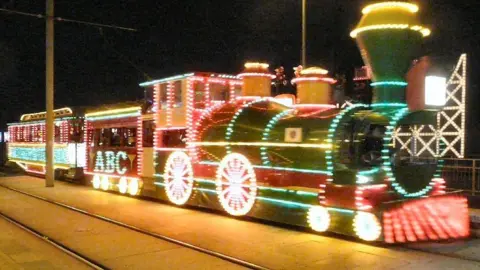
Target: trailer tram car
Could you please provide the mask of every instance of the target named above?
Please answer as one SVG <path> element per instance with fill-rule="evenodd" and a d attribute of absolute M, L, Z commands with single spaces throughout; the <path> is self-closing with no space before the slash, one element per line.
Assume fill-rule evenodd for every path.
<path fill-rule="evenodd" d="M 54 163 L 55 173 L 57 178 L 64 178 L 77 179 L 82 177 L 82 171 L 85 164 L 85 145 L 83 141 L 83 115 L 69 108 L 54 109 L 55 124 L 54 131 Z M 46 159 L 45 154 L 45 143 L 46 139 L 45 126 L 46 112 L 23 114 L 18 123 L 12 123 L 8 125 L 8 130 L 10 135 L 10 139 L 8 145 L 8 159 L 16 163 L 26 171 L 35 175 L 44 175 Z"/>
<path fill-rule="evenodd" d="M 150 108 L 146 107 L 144 102 L 130 102 L 95 108 L 87 111 L 85 115 L 85 140 L 87 144 L 85 173 L 91 181 L 95 189 L 110 190 L 134 196 L 139 194 L 141 189 L 148 190 L 148 188 L 143 186 L 144 180 L 153 179 L 153 115 Z"/>

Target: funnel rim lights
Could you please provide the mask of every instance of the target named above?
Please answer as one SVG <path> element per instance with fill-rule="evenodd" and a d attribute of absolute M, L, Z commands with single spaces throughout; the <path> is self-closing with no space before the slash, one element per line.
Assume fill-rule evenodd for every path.
<path fill-rule="evenodd" d="M 403 9 L 412 13 L 415 13 L 419 11 L 419 7 L 417 5 L 410 3 L 401 2 L 393 1 L 388 1 L 390 2 L 374 3 L 376 4 L 367 5 L 362 11 L 363 14 L 366 15 L 375 10 L 378 10 L 392 8 L 398 8 Z"/>
<path fill-rule="evenodd" d="M 328 70 L 326 70 L 322 68 L 316 67 L 311 67 L 313 68 L 308 68 L 300 71 L 300 74 L 305 75 L 324 75 L 328 74 Z"/>
<path fill-rule="evenodd" d="M 337 82 L 335 79 L 331 78 L 327 78 L 311 77 L 297 77 L 299 78 L 292 79 L 291 82 L 292 84 L 296 84 L 302 82 L 322 82 L 331 84 L 335 84 Z"/>
<path fill-rule="evenodd" d="M 245 63 L 244 67 L 248 69 L 254 68 L 267 69 L 268 69 L 269 65 L 270 64 L 258 62 L 248 62 L 246 63 Z"/>
<path fill-rule="evenodd" d="M 273 79 L 277 78 L 276 77 L 275 75 L 267 73 L 263 73 L 249 72 L 245 72 L 247 73 L 242 73 L 238 75 L 239 78 L 248 77 L 265 77 Z"/>
<path fill-rule="evenodd" d="M 401 30 L 406 29 L 408 29 L 419 32 L 421 33 L 423 37 L 429 36 L 431 34 L 431 30 L 425 27 L 419 25 L 399 24 L 374 24 L 376 25 L 371 25 L 357 28 L 353 30 L 350 34 L 351 38 L 356 38 L 358 34 L 368 31 L 377 30 L 399 29 Z"/>

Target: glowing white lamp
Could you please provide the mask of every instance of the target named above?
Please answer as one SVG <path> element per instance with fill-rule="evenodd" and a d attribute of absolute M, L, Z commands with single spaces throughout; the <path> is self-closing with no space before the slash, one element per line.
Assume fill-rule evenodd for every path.
<path fill-rule="evenodd" d="M 425 105 L 430 106 L 444 106 L 446 102 L 446 78 L 437 76 L 426 76 L 425 81 Z"/>

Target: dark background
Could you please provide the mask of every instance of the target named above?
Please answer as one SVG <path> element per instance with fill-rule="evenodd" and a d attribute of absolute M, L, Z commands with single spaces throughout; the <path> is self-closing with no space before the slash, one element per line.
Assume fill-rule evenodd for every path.
<path fill-rule="evenodd" d="M 245 0 L 239 1 L 199 0 L 154 0 L 56 0 L 54 16 L 136 28 L 139 32 L 131 32 L 60 22 L 55 23 L 55 107 L 91 105 L 141 98 L 144 92 L 138 83 L 155 78 L 193 71 L 207 71 L 236 74 L 242 70 L 244 62 L 248 60 L 267 61 L 274 68 L 283 64 L 289 77 L 300 61 L 301 35 L 301 0 Z M 0 119 L 0 130 L 5 129 L 7 122 L 17 121 L 22 113 L 45 111 L 45 21 L 41 19 L 0 12 Z M 475 136 L 479 135 L 478 77 L 474 72 L 478 67 L 480 19 L 478 13 L 480 2 L 463 0 L 420 0 L 419 4 L 421 20 L 432 29 L 432 35 L 426 39 L 423 53 L 435 56 L 445 62 L 447 68 L 452 69 L 461 53 L 468 53 L 469 61 L 468 102 L 469 152 L 478 152 L 479 142 L 475 143 Z M 352 76 L 353 68 L 363 65 L 358 49 L 349 34 L 361 17 L 361 8 L 372 1 L 352 0 L 308 0 L 308 65 L 317 65 L 327 68 L 332 73 L 343 73 Z M 33 13 L 45 13 L 45 1 L 29 0 L 0 0 L 0 7 Z"/>

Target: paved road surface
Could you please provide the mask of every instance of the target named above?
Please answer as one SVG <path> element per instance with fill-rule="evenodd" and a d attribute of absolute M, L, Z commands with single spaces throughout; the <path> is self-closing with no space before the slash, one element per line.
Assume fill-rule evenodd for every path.
<path fill-rule="evenodd" d="M 480 269 L 480 262 L 476 262 L 416 251 L 399 247 L 381 247 L 343 239 L 335 236 L 325 236 L 228 217 L 218 214 L 175 207 L 169 205 L 93 190 L 87 187 L 57 182 L 55 188 L 45 188 L 43 179 L 22 176 L 0 178 L 0 184 L 6 185 L 98 214 L 129 224 L 235 257 L 272 269 L 394 269 Z M 22 213 L 16 202 L 7 197 L 5 189 L 0 188 L 0 210 L 18 211 L 18 216 L 27 216 L 31 219 L 35 219 L 34 211 L 36 207 L 33 202 L 29 211 Z M 113 250 L 99 250 L 103 255 L 112 258 L 120 255 Z M 454 244 L 456 249 L 469 247 L 472 242 Z M 147 261 L 152 259 L 152 255 L 146 254 L 142 260 Z M 37 215 L 37 223 L 41 225 L 43 216 Z M 419 247 L 433 250 L 431 246 L 424 245 Z M 478 251 L 474 258 L 480 259 Z M 439 248 L 445 251 L 445 245 Z M 71 232 L 78 235 L 82 232 Z M 60 226 L 53 231 L 59 231 Z M 68 240 L 69 235 L 63 237 Z"/>
<path fill-rule="evenodd" d="M 15 225 L 0 217 L 0 269 L 48 269 L 52 270 L 57 269 L 90 269 L 87 265 L 29 233 L 19 228 Z"/>

